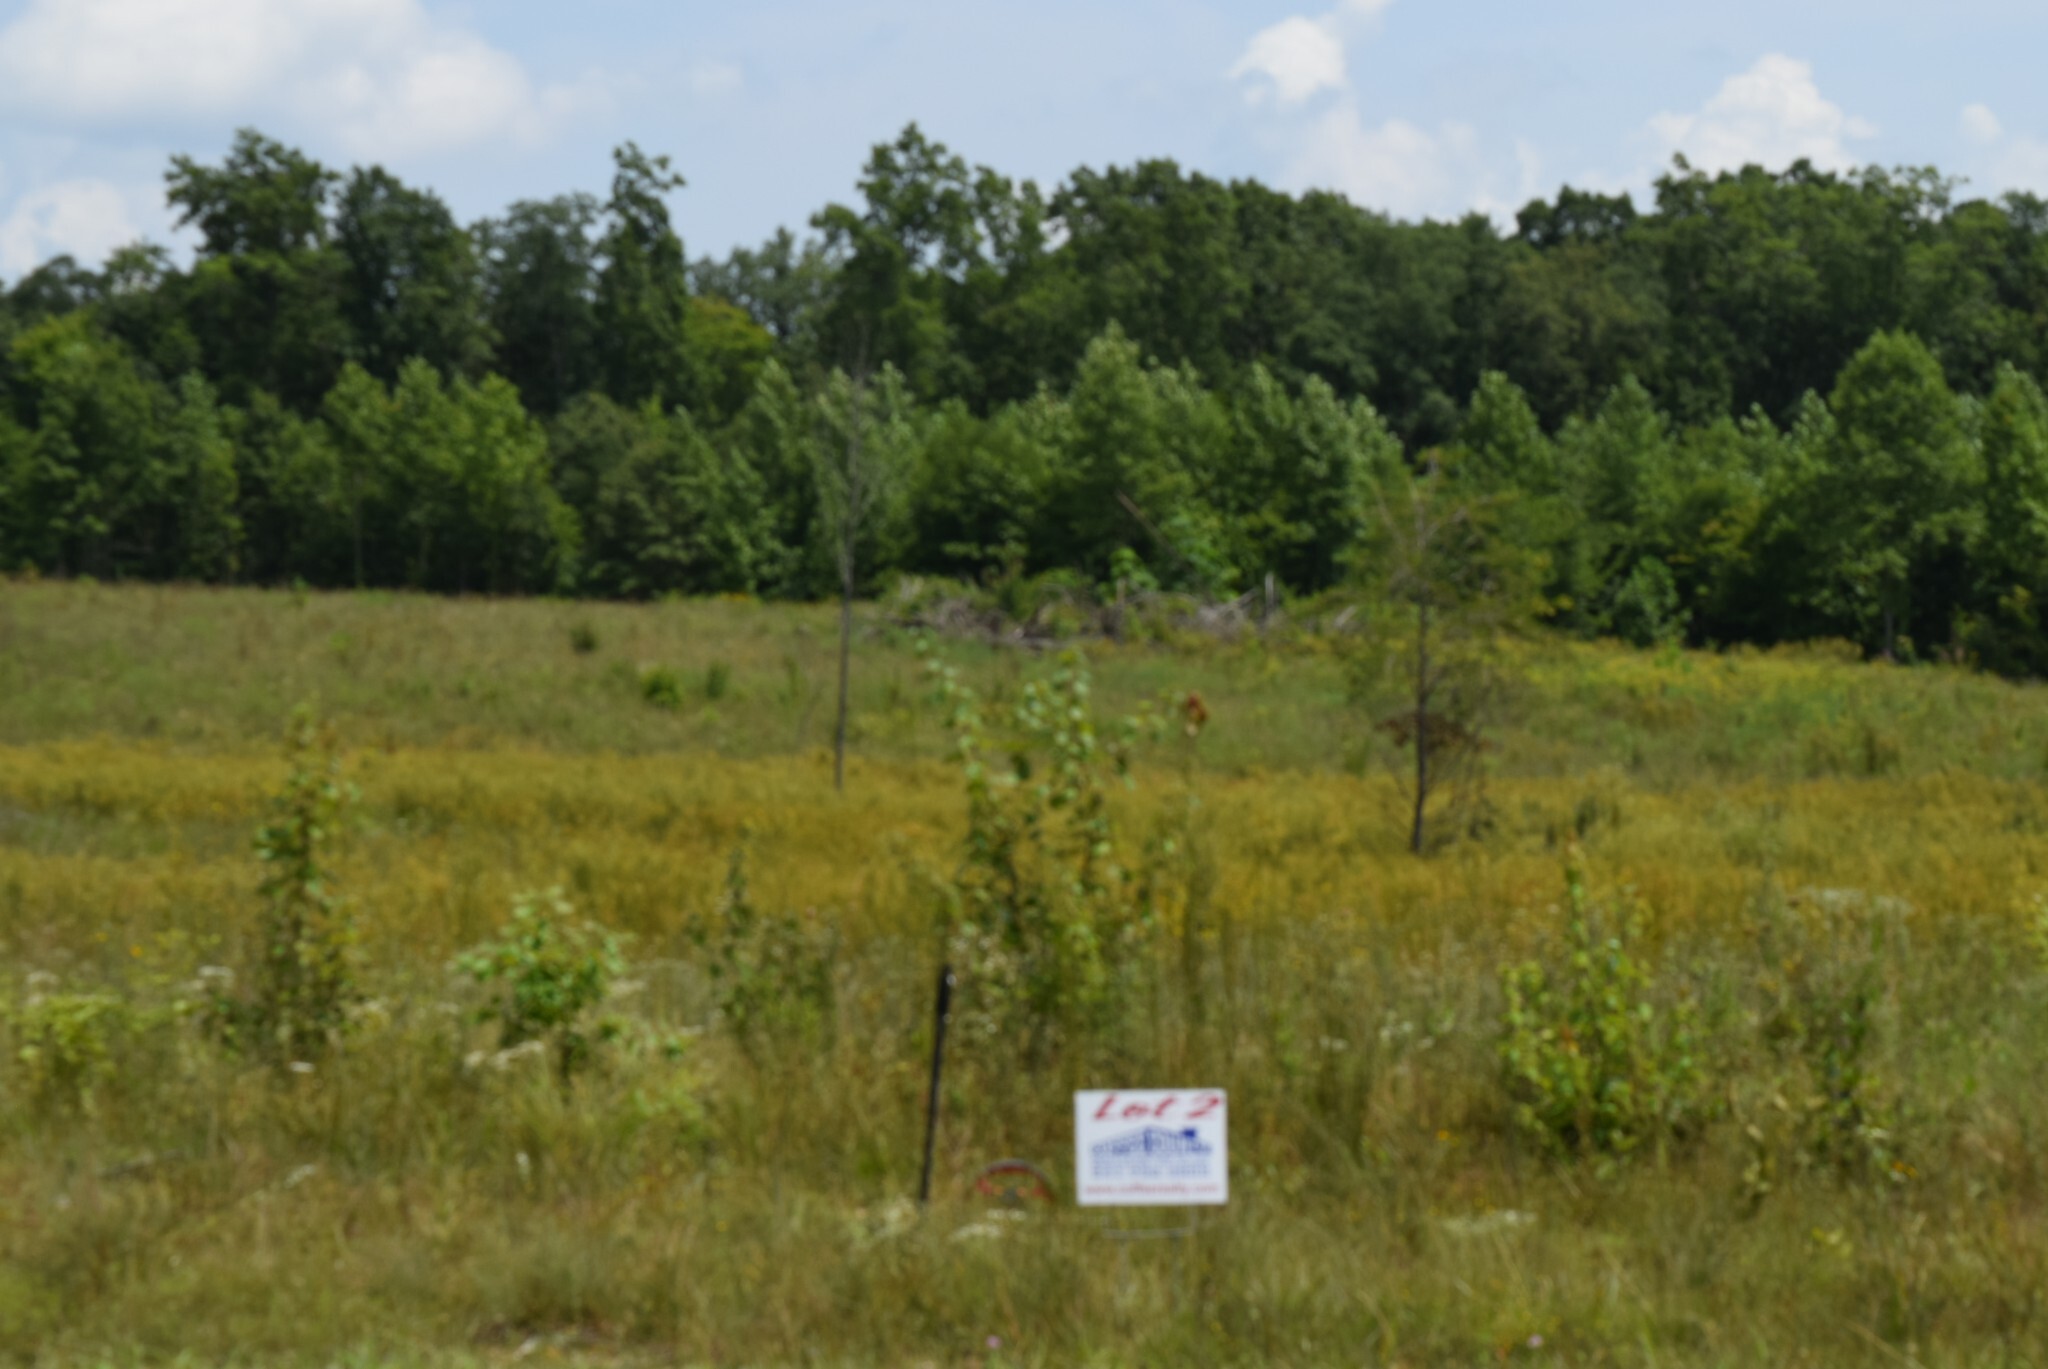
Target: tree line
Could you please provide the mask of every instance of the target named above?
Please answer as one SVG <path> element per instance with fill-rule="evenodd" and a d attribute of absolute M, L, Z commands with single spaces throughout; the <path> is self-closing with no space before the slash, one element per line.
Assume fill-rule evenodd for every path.
<path fill-rule="evenodd" d="M 1220 182 L 1161 161 L 1075 174 L 1049 193 L 969 163 L 911 128 L 869 158 L 857 198 L 722 261 L 690 261 L 667 206 L 684 183 L 667 159 L 622 146 L 608 196 L 527 201 L 467 226 L 437 197 L 373 166 L 340 173 L 250 130 L 216 163 L 174 158 L 166 194 L 199 245 L 189 267 L 150 244 L 121 249 L 97 269 L 53 260 L 0 295 L 0 567 L 60 574 L 626 596 L 712 592 L 815 598 L 901 570 L 986 582 L 1048 577 L 1081 593 L 1109 583 L 1226 595 L 1266 581 L 1311 594 L 1348 577 L 1376 507 L 1415 468 L 1488 503 L 1496 535 L 1542 558 L 1549 615 L 1573 631 L 1703 643 L 1843 636 L 1895 657 L 1954 651 L 2021 672 L 2048 665 L 2039 609 L 2048 569 L 2048 201 L 1968 199 L 1935 171 L 1702 173 L 1676 162 L 1650 205 L 1571 189 L 1523 209 L 1511 233 L 1487 221 L 1397 223 L 1334 196 Z M 860 516 L 847 520 L 848 472 L 860 477 Z"/>

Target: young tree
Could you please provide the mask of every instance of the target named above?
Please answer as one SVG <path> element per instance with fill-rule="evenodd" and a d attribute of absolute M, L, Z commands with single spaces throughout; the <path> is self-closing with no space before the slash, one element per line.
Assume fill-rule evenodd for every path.
<path fill-rule="evenodd" d="M 1408 848 L 1418 856 L 1429 848 L 1432 803 L 1457 781 L 1476 781 L 1486 744 L 1485 730 L 1510 678 L 1500 649 L 1505 639 L 1532 624 L 1541 608 L 1542 559 L 1497 534 L 1502 504 L 1451 490 L 1433 460 L 1423 472 L 1391 478 L 1381 490 L 1377 512 L 1367 532 L 1366 578 L 1372 604 L 1365 646 L 1356 664 L 1359 693 L 1376 709 L 1396 703 L 1375 726 L 1411 757 Z"/>
<path fill-rule="evenodd" d="M 910 446 L 904 378 L 892 367 L 886 367 L 874 381 L 835 370 L 817 401 L 819 431 L 813 450 L 821 525 L 833 553 L 840 598 L 840 634 L 834 775 L 835 789 L 843 789 L 848 720 L 853 598 L 859 585 L 863 545 L 873 545 L 901 484 Z"/>

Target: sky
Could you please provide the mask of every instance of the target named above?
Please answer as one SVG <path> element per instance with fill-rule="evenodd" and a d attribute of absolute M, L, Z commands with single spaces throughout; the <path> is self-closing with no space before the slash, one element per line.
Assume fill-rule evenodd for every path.
<path fill-rule="evenodd" d="M 805 222 L 824 203 L 851 200 L 866 151 L 913 121 L 969 160 L 1051 188 L 1074 169 L 1165 156 L 1213 176 L 1340 191 L 1356 203 L 1406 219 L 1487 212 L 1506 224 L 1519 206 L 1564 184 L 1645 195 L 1676 152 L 1708 170 L 1806 157 L 1825 167 L 1935 165 L 1981 194 L 2048 189 L 2048 101 L 2039 96 L 2039 55 L 2048 51 L 2048 3 L 2024 0 L 1724 0 L 1712 6 L 1600 0 L 1008 0 L 399 0 L 0 0 L 0 279 L 10 280 L 60 252 L 92 264 L 139 237 L 186 247 L 163 200 L 163 173 L 173 153 L 219 159 L 237 128 L 250 125 L 338 167 L 375 163 L 440 193 L 466 222 L 522 199 L 606 189 L 610 149 L 626 139 L 671 156 L 690 183 L 671 202 L 691 256 L 718 255 Z"/>

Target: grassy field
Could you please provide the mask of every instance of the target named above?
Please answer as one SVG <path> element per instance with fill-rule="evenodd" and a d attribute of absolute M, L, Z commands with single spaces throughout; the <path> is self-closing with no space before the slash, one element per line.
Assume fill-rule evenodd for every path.
<path fill-rule="evenodd" d="M 1110 991 L 1045 1041 L 968 980 L 953 1039 L 932 1209 L 914 1211 L 932 983 L 970 829 L 966 790 L 924 662 L 877 610 L 859 645 L 848 791 L 830 789 L 832 612 L 738 601 L 626 606 L 0 583 L 0 1031 L 0 1354 L 20 1363 L 490 1363 L 529 1359 L 702 1364 L 2033 1364 L 2048 1362 L 2048 903 L 2048 692 L 1953 671 L 1861 665 L 1834 650 L 1714 655 L 1530 646 L 1489 767 L 1487 829 L 1425 860 L 1405 854 L 1400 795 L 1328 639 L 1299 628 L 1229 643 L 1089 647 L 1102 715 L 1198 690 L 1212 719 L 1200 739 L 1146 742 L 1106 808 L 1152 918 L 1118 950 Z M 206 987 L 259 966 L 260 867 L 250 841 L 290 771 L 277 739 L 302 700 L 332 722 L 356 803 L 331 860 L 357 929 L 348 1029 L 318 1058 L 274 1062 L 222 1045 Z M 1231 1089 L 1233 1202 L 1192 1243 L 1118 1243 L 1071 1205 L 1000 1220 L 969 1189 L 980 1165 L 1016 1154 L 1069 1178 L 1068 1091 L 1156 1083 Z M 547 888 L 627 941 L 590 1066 L 569 1081 L 477 1019 L 488 990 L 453 961 L 502 926 L 517 894 Z M 1617 1140 L 1504 1069 L 1512 971 L 1533 962 L 1561 989 L 1546 1012 L 1552 1066 L 1617 1041 L 1651 1119 Z M 942 642 L 937 651 L 994 706 L 1017 702 L 1052 663 L 1032 653 Z M 1575 861 L 1590 892 L 1575 920 L 1564 872 Z M 743 849 L 749 897 L 735 904 L 728 872 Z M 656 707 L 644 682 L 662 669 L 675 685 Z"/>

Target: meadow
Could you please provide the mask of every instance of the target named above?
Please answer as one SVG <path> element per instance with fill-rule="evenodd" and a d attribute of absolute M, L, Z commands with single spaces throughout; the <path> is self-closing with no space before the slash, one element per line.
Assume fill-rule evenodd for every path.
<path fill-rule="evenodd" d="M 932 657 L 995 718 L 1031 700 L 1059 653 L 915 637 L 881 604 L 863 608 L 846 792 L 831 788 L 832 610 L 727 599 L 636 606 L 14 581 L 0 598 L 0 1356 L 21 1364 L 624 1362 L 707 1364 L 2036 1364 L 2048 1359 L 2048 1094 L 2037 1081 L 2048 1033 L 2048 692 L 1952 668 L 1871 665 L 1838 648 L 1690 653 L 1547 641 L 1523 645 L 1487 766 L 1483 822 L 1428 857 L 1410 856 L 1392 759 L 1349 687 L 1341 643 L 1315 612 L 1236 639 L 1084 644 L 1101 723 L 1157 705 L 1169 725 L 1134 742 L 1128 786 L 1103 773 L 1099 832 L 1129 881 L 1065 880 L 1076 849 L 1049 839 L 1017 867 L 1059 929 L 1086 928 L 1089 945 L 1009 952 L 967 926 L 993 886 Z M 1070 1179 L 1069 1091 L 1153 1083 L 1230 1089 L 1233 1201 L 1186 1242 L 1117 1242 L 1105 1230 L 1159 1220 L 1055 1206 L 1000 1214 L 971 1189 L 981 1165 L 1017 1155 Z M 221 1026 L 262 975 L 266 867 L 251 847 L 295 773 L 279 739 L 301 703 L 325 720 L 347 786 L 321 860 L 350 923 L 344 1013 L 321 1050 L 267 1051 Z M 461 960 L 524 906 L 582 947 L 618 938 L 602 995 L 555 1032 L 508 1044 L 500 985 Z M 960 972 L 931 1208 L 916 1209 L 933 978 L 948 956 Z M 1173 709 L 1194 692 L 1209 718 L 1192 738 Z M 1628 1086 L 1586 1094 L 1589 1060 Z"/>

